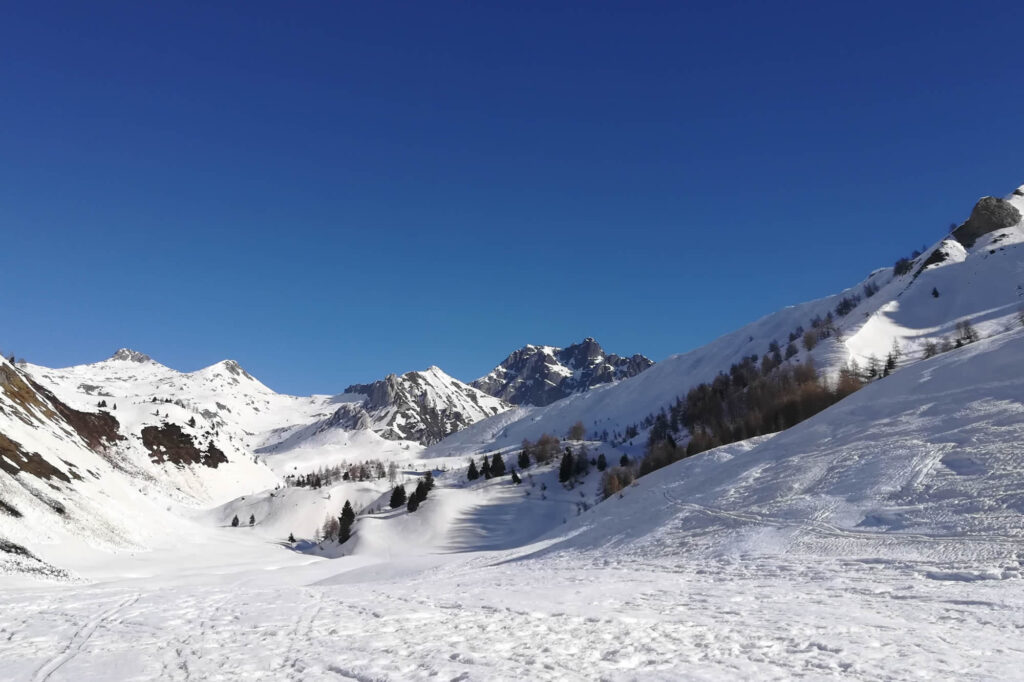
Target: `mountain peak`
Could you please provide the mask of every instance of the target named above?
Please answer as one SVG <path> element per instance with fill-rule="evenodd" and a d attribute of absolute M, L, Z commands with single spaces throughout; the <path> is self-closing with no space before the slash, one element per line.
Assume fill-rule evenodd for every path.
<path fill-rule="evenodd" d="M 151 362 L 152 358 L 146 354 L 127 348 L 121 348 L 114 353 L 108 360 L 140 363 Z"/>
<path fill-rule="evenodd" d="M 583 392 L 597 385 L 632 377 L 655 363 L 639 354 L 627 358 L 607 353 L 593 337 L 588 337 L 565 348 L 529 344 L 511 354 L 489 374 L 473 382 L 472 386 L 490 395 L 501 398 L 512 404 L 525 404 L 544 406 L 573 394 Z"/>
<path fill-rule="evenodd" d="M 370 429 L 386 439 L 399 440 L 415 440 L 425 445 L 438 442 L 446 436 L 469 425 L 508 409 L 509 405 L 453 378 L 437 366 L 431 366 L 425 370 L 407 372 L 401 375 L 389 374 L 385 379 L 366 384 L 354 384 L 345 389 L 344 394 L 365 396 L 361 403 L 346 402 L 320 428 Z"/>

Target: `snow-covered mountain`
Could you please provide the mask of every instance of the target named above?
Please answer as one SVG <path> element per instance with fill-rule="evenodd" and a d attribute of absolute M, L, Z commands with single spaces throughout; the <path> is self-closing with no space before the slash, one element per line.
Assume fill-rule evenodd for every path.
<path fill-rule="evenodd" d="M 37 379 L 30 370 L 1 361 L 0 370 L 0 540 L 21 549 L 14 552 L 0 552 L 0 571 L 5 567 L 54 574 L 68 552 L 112 551 L 144 549 L 178 536 L 188 524 L 174 509 L 230 499 L 241 493 L 273 486 L 278 479 L 268 468 L 205 422 L 195 426 L 169 419 L 183 407 L 159 402 L 160 418 L 152 404 L 138 405 L 112 390 L 102 392 L 120 405 L 107 411 L 86 400 L 65 401 Z M 121 358 L 114 363 L 132 362 L 137 371 L 157 374 L 160 368 Z"/>
<path fill-rule="evenodd" d="M 471 383 L 477 389 L 515 405 L 545 406 L 568 396 L 586 391 L 593 387 L 637 375 L 655 363 L 640 354 L 626 357 L 606 353 L 597 341 L 589 337 L 580 342 L 564 348 L 528 345 L 512 353 L 487 375 Z"/>
<path fill-rule="evenodd" d="M 331 429 L 342 429 L 348 431 L 368 429 L 389 440 L 407 440 L 429 445 L 471 424 L 509 409 L 509 405 L 502 400 L 489 395 L 448 375 L 435 365 L 426 370 L 409 372 L 400 376 L 393 374 L 373 383 L 351 385 L 331 402 L 338 405 L 332 415 L 315 426 L 313 432 L 318 433 Z"/>
<path fill-rule="evenodd" d="M 121 421 L 123 434 L 132 442 L 139 442 L 156 462 L 164 450 L 175 450 L 171 442 L 189 438 L 213 444 L 229 459 L 254 459 L 254 450 L 274 439 L 281 430 L 297 424 L 307 424 L 328 416 L 333 409 L 328 396 L 295 397 L 276 393 L 255 378 L 233 360 L 226 360 L 193 372 L 181 372 L 162 365 L 143 353 L 122 348 L 105 361 L 60 369 L 53 369 L 27 364 L 25 370 L 64 401 L 80 410 L 107 410 Z M 221 500 L 225 497 L 213 491 L 190 489 L 201 498 L 212 497 Z"/>

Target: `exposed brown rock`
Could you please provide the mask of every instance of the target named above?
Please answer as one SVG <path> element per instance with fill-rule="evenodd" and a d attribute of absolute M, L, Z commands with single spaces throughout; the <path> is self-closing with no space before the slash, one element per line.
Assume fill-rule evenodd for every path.
<path fill-rule="evenodd" d="M 184 433 L 178 424 L 169 423 L 161 426 L 147 426 L 142 431 L 143 444 L 147 449 L 153 462 L 158 463 L 169 462 L 176 465 L 190 465 L 199 464 L 213 468 L 228 461 L 223 452 L 211 443 L 205 451 L 200 450 L 195 444 L 191 435 Z"/>

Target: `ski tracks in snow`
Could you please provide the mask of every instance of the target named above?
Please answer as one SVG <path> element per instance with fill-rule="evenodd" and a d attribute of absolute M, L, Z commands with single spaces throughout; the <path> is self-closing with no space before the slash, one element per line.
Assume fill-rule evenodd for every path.
<path fill-rule="evenodd" d="M 87 620 L 85 624 L 76 630 L 63 651 L 49 660 L 40 667 L 33 678 L 33 682 L 46 682 L 52 675 L 82 652 L 84 648 L 97 630 L 107 622 L 115 618 L 121 611 L 135 603 L 139 598 L 140 594 L 135 594 L 121 600 L 114 606 Z"/>

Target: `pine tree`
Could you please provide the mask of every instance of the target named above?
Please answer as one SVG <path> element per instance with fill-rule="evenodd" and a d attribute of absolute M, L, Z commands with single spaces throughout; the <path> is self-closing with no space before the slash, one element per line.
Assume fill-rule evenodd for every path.
<path fill-rule="evenodd" d="M 629 457 L 625 454 L 621 456 L 619 466 L 622 467 L 628 467 L 630 463 Z"/>
<path fill-rule="evenodd" d="M 511 472 L 511 482 L 515 485 L 521 484 L 521 479 L 516 471 L 513 469 Z"/>
<path fill-rule="evenodd" d="M 428 490 L 425 483 L 422 479 L 421 481 L 419 481 L 413 494 L 411 497 L 416 499 L 418 504 L 426 499 L 428 494 Z"/>
<path fill-rule="evenodd" d="M 480 470 L 481 475 L 486 479 L 490 479 L 492 475 L 490 463 L 488 456 L 484 455 L 481 465 Z"/>
<path fill-rule="evenodd" d="M 417 495 L 415 493 L 409 497 L 407 504 L 407 511 L 411 513 L 416 511 L 418 509 L 420 502 Z"/>
<path fill-rule="evenodd" d="M 933 297 L 937 298 L 939 297 L 939 293 L 937 289 L 938 288 L 933 288 L 932 292 L 931 292 Z"/>
<path fill-rule="evenodd" d="M 528 469 L 531 463 L 529 453 L 524 449 L 519 453 L 518 458 L 518 465 L 520 469 Z M 1024 321 L 1022 321 L 1022 325 L 1024 325 Z"/>
<path fill-rule="evenodd" d="M 187 425 L 194 428 L 196 425 L 196 421 L 194 417 L 195 416 L 190 417 L 190 418 Z"/>
<path fill-rule="evenodd" d="M 403 485 L 397 485 L 393 491 L 390 500 L 390 508 L 395 509 L 405 504 L 407 500 L 405 489 Z"/>
<path fill-rule="evenodd" d="M 251 513 L 249 521 L 249 525 L 250 527 L 254 526 L 255 522 L 255 518 L 253 513 L 252 515 Z"/>
<path fill-rule="evenodd" d="M 559 471 L 559 482 L 566 483 L 571 479 L 574 471 L 574 459 L 571 451 L 567 448 L 561 460 Z"/>
<path fill-rule="evenodd" d="M 237 515 L 235 515 L 232 520 L 231 525 L 233 527 L 238 527 L 239 523 L 239 520 Z"/>
<path fill-rule="evenodd" d="M 597 456 L 596 467 L 599 472 L 603 472 L 607 467 L 607 461 L 605 456 L 602 452 Z"/>
<path fill-rule="evenodd" d="M 349 539 L 351 535 L 351 529 L 356 517 L 350 502 L 346 500 L 339 521 L 339 543 L 343 543 Z"/>
<path fill-rule="evenodd" d="M 896 357 L 891 351 L 887 357 L 884 368 L 882 376 L 887 377 L 896 367 Z"/>
<path fill-rule="evenodd" d="M 497 477 L 505 475 L 506 471 L 506 468 L 500 453 L 496 453 L 492 458 L 490 466 L 490 472 L 493 477 Z"/>
<path fill-rule="evenodd" d="M 288 542 L 293 544 L 297 541 L 296 540 L 293 533 L 290 533 L 288 537 Z"/>
<path fill-rule="evenodd" d="M 426 487 L 427 493 L 435 487 L 435 483 L 433 475 L 431 471 L 427 471 L 425 475 L 423 480 Z"/>
<path fill-rule="evenodd" d="M 468 467 L 467 474 L 467 478 L 470 482 L 478 479 L 480 475 L 477 468 L 475 461 L 471 459 Z"/>

